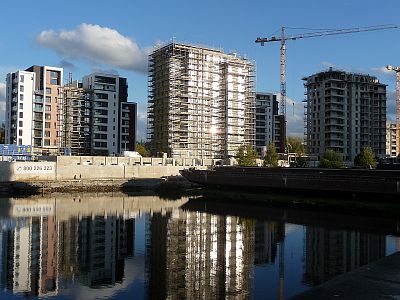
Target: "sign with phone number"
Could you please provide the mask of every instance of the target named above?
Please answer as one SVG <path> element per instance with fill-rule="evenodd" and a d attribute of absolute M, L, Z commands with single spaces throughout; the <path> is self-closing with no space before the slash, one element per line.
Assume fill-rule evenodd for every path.
<path fill-rule="evenodd" d="M 53 173 L 54 171 L 54 167 L 53 165 L 41 164 L 34 164 L 36 165 L 28 164 L 17 164 L 15 167 L 15 173 L 18 174 L 28 174 L 47 173 Z"/>

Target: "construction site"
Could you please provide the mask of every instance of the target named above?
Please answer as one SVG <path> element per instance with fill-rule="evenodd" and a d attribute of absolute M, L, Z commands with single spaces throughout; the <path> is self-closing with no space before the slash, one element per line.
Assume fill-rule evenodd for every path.
<path fill-rule="evenodd" d="M 89 155 L 91 152 L 91 140 L 92 116 L 91 118 L 92 101 L 89 93 L 82 88 L 78 81 L 72 81 L 71 75 L 68 82 L 63 89 L 63 108 L 62 112 L 63 116 L 62 131 L 62 148 L 68 149 L 66 154 L 79 155 Z"/>
<path fill-rule="evenodd" d="M 148 112 L 148 138 L 151 143 L 153 154 L 166 153 L 171 157 L 226 158 L 234 156 L 239 146 L 246 144 L 255 145 L 255 68 L 254 63 L 245 58 L 238 57 L 235 53 L 226 54 L 219 50 L 176 43 L 172 43 L 154 51 L 149 58 L 149 89 Z"/>

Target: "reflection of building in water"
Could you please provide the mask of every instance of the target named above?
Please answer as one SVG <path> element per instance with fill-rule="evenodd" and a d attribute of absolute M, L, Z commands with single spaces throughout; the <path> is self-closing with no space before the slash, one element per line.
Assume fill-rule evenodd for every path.
<path fill-rule="evenodd" d="M 200 298 L 204 299 L 219 298 L 250 298 L 252 280 L 251 275 L 254 259 L 254 222 L 230 216 L 218 216 L 205 213 L 176 210 L 170 215 L 163 216 L 156 214 L 151 217 L 148 224 L 149 235 L 147 240 L 149 248 L 147 261 L 148 283 L 149 299 L 167 298 L 172 299 L 186 299 Z"/>
<path fill-rule="evenodd" d="M 282 241 L 284 237 L 284 223 L 269 222 L 265 222 L 255 221 L 255 236 L 254 243 L 255 253 L 254 262 L 256 265 L 267 264 L 274 264 L 277 254 L 277 247 L 278 243 Z"/>
<path fill-rule="evenodd" d="M 2 259 L 1 282 L 2 286 L 16 293 L 35 296 L 45 295 L 49 296 L 56 295 L 61 290 L 71 284 L 74 278 L 78 278 L 82 283 L 92 287 L 98 287 L 104 285 L 112 285 L 122 281 L 124 277 L 124 258 L 133 255 L 133 251 L 135 223 L 134 219 L 124 219 L 113 216 L 97 216 L 71 219 L 66 221 L 56 222 L 54 216 L 33 217 L 19 218 L 14 229 L 6 229 L 2 231 Z"/>
<path fill-rule="evenodd" d="M 124 259 L 128 256 L 133 256 L 133 243 L 135 224 L 135 219 L 129 219 L 125 220 L 114 216 L 93 216 L 79 219 L 75 218 L 59 223 L 60 234 L 59 247 L 60 254 L 59 269 L 62 276 L 62 281 L 64 284 L 71 281 L 75 276 L 79 276 L 79 280 L 85 285 L 92 287 L 98 287 L 122 282 L 124 275 Z"/>
<path fill-rule="evenodd" d="M 385 256 L 386 249 L 385 236 L 360 232 L 340 230 L 333 230 L 322 228 L 309 226 L 306 230 L 306 238 L 305 251 L 306 263 L 305 268 L 304 281 L 313 285 L 317 285 L 330 279 L 338 275 L 355 269 L 361 266 L 375 261 Z"/>
<path fill-rule="evenodd" d="M 53 295 L 56 291 L 56 282 L 57 274 L 56 263 L 57 259 L 56 242 L 56 231 L 54 217 L 33 217 L 29 218 L 19 218 L 13 230 L 7 229 L 2 231 L 2 260 L 3 264 L 1 280 L 3 286 L 17 293 L 39 296 L 44 295 Z"/>

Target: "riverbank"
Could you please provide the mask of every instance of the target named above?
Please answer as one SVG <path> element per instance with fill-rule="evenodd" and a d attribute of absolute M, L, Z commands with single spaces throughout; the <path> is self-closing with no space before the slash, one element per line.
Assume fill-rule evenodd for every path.
<path fill-rule="evenodd" d="M 89 179 L 53 181 L 29 181 L 7 182 L 0 183 L 0 195 L 5 196 L 14 196 L 23 195 L 27 196 L 32 195 L 46 195 L 54 193 L 90 193 L 123 192 L 127 193 L 141 191 L 141 190 L 160 191 L 163 193 L 179 194 L 180 195 L 184 193 L 184 190 L 190 188 L 191 184 L 180 176 L 172 176 L 168 177 L 159 178 L 127 179 Z"/>
<path fill-rule="evenodd" d="M 344 300 L 371 299 L 398 299 L 400 292 L 400 251 L 371 264 L 362 267 L 352 272 L 346 273 L 301 294 L 291 298 L 292 300 L 313 299 L 339 299 Z"/>

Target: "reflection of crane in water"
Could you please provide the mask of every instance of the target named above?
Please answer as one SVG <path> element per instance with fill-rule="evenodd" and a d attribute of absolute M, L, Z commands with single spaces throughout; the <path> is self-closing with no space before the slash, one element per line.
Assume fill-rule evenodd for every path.
<path fill-rule="evenodd" d="M 278 229 L 278 238 L 279 244 L 278 242 L 279 250 L 279 282 L 278 299 L 280 300 L 284 299 L 284 272 L 285 264 L 284 266 L 285 245 L 285 222 L 283 222 L 279 224 Z M 284 219 L 286 219 L 285 212 L 283 218 Z"/>

